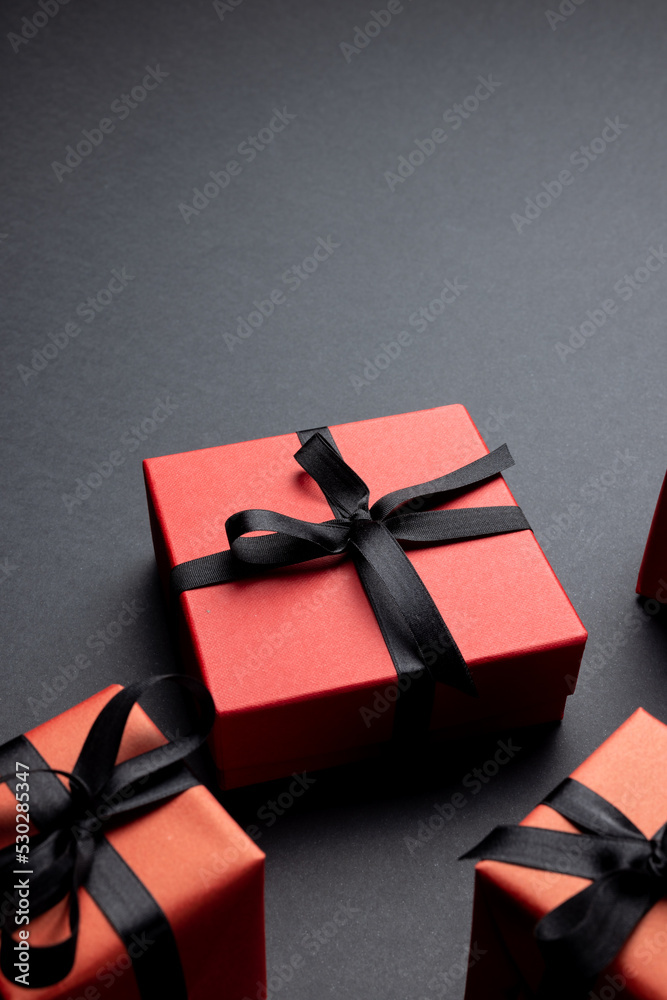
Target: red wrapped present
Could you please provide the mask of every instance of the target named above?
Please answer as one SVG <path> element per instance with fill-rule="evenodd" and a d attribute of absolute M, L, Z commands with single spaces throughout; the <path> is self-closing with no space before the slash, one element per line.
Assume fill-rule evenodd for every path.
<path fill-rule="evenodd" d="M 171 605 L 180 618 L 183 652 L 190 671 L 204 680 L 215 700 L 214 752 L 224 788 L 358 759 L 395 737 L 408 741 L 429 729 L 448 736 L 559 720 L 575 683 L 587 634 L 499 472 L 513 463 L 504 445 L 490 454 L 464 407 L 455 405 L 150 459 L 144 463 L 150 518 L 158 568 Z"/>
<path fill-rule="evenodd" d="M 640 708 L 517 827 L 498 827 L 465 857 L 490 859 L 477 863 L 471 944 L 476 960 L 469 965 L 465 1000 L 611 1000 L 665 1000 L 667 996 L 667 794 L 664 777 L 667 760 L 667 727 Z"/>
<path fill-rule="evenodd" d="M 208 1000 L 212 997 L 234 1000 L 259 995 L 265 982 L 263 902 L 263 854 L 227 814 L 186 765 L 185 760 L 203 741 L 215 715 L 207 691 L 194 679 L 170 676 L 123 687 L 112 686 L 50 721 L 0 747 L 0 877 L 1 905 L 0 994 L 6 1000 L 113 1000 Z M 135 702 L 146 688 L 166 680 L 176 681 L 197 695 L 202 706 L 198 732 L 168 741 Z"/>
<path fill-rule="evenodd" d="M 667 476 L 666 474 L 662 487 L 652 522 L 640 570 L 636 588 L 636 592 L 660 604 L 667 604 Z"/>

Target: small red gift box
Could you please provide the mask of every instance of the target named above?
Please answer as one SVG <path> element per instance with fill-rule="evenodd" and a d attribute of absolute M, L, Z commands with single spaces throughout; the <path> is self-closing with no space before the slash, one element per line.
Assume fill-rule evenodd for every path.
<path fill-rule="evenodd" d="M 214 751 L 223 787 L 231 787 L 360 758 L 390 739 L 394 724 L 397 672 L 352 561 L 328 557 L 222 584 L 187 591 L 180 596 L 183 652 L 190 671 L 203 678 L 216 703 Z M 473 698 L 444 684 L 437 684 L 430 729 L 449 735 L 541 723 L 562 718 L 566 697 L 573 691 L 587 634 L 531 531 L 522 531 L 442 544 L 409 546 L 407 554 L 454 638 L 473 677 L 479 697 Z M 229 548 L 224 525 L 230 515 L 248 508 L 263 508 L 316 523 L 331 520 L 331 509 L 317 484 L 293 461 L 300 442 L 296 433 L 146 460 L 144 466 L 151 525 L 159 572 L 167 595 L 172 567 Z M 330 429 L 345 462 L 369 485 L 371 500 L 400 487 L 432 480 L 489 454 L 465 407 L 453 406 L 339 425 Z M 502 477 L 497 475 L 451 498 L 438 510 L 517 505 Z"/>
<path fill-rule="evenodd" d="M 264 855 L 204 787 L 184 768 L 183 791 L 124 817 L 121 810 L 146 794 L 150 800 L 149 768 L 142 761 L 133 792 L 126 785 L 100 797 L 95 807 L 68 814 L 85 782 L 62 776 L 71 772 L 94 722 L 118 692 L 127 693 L 116 684 L 0 748 L 2 778 L 18 774 L 16 789 L 0 785 L 0 861 L 9 862 L 11 887 L 3 897 L 2 927 L 8 931 L 13 886 L 26 884 L 19 907 L 20 927 L 12 931 L 14 940 L 2 938 L 2 952 L 10 948 L 10 966 L 19 958 L 13 979 L 0 973 L 0 995 L 7 1000 L 143 1000 L 147 997 L 186 997 L 190 1000 L 237 1000 L 258 995 L 265 982 L 263 887 Z M 96 842 L 93 867 L 77 894 L 80 915 L 73 967 L 53 985 L 39 986 L 36 950 L 63 941 L 70 934 L 69 890 L 46 911 L 37 916 L 38 818 L 64 797 L 60 837 L 69 838 L 67 852 L 90 830 Z M 174 748 L 137 704 L 131 709 L 116 761 L 120 765 L 159 747 L 155 767 L 170 769 L 175 766 Z M 49 887 L 63 874 L 59 861 L 46 869 Z M 158 987 L 163 961 L 174 975 Z M 120 813 L 109 826 L 109 816 L 117 808 Z M 31 863 L 20 864 L 19 853 Z"/>
<path fill-rule="evenodd" d="M 465 1000 L 531 1000 L 538 995 L 545 967 L 534 932 L 538 922 L 594 883 L 583 877 L 493 860 L 483 860 L 476 865 L 471 950 Z M 644 847 L 647 853 L 656 850 L 654 841 L 648 844 L 640 838 L 654 839 L 667 820 L 667 790 L 664 779 L 667 758 L 667 726 L 640 708 L 582 764 L 570 776 L 584 788 L 606 800 L 602 809 L 617 810 L 638 829 L 639 839 L 623 837 L 623 830 L 612 831 L 619 818 L 612 816 L 607 872 L 599 881 L 620 876 L 613 857 L 614 845 L 637 845 L 637 858 L 631 861 L 631 871 L 640 871 L 639 855 Z M 599 974 L 596 984 L 583 984 L 581 994 L 592 1000 L 667 1000 L 667 898 L 660 898 L 664 891 L 664 875 L 656 874 L 663 880 L 644 916 L 627 925 L 614 960 Z M 516 829 L 533 828 L 574 834 L 573 846 L 543 855 L 563 862 L 563 867 L 577 867 L 589 846 L 577 852 L 577 840 L 589 841 L 595 848 L 595 837 L 582 836 L 577 826 L 547 804 L 539 804 Z M 594 945 L 613 927 L 614 907 L 634 907 L 638 889 L 628 881 L 616 900 L 609 892 L 602 900 L 602 909 L 596 911 L 589 901 L 574 912 L 582 935 L 587 914 L 593 914 Z M 484 849 L 485 841 L 469 855 L 488 857 L 497 851 Z M 573 992 L 560 993 L 570 999 Z"/>
<path fill-rule="evenodd" d="M 667 476 L 666 474 L 653 518 L 637 582 L 636 591 L 643 596 L 657 601 L 661 604 L 667 604 Z"/>

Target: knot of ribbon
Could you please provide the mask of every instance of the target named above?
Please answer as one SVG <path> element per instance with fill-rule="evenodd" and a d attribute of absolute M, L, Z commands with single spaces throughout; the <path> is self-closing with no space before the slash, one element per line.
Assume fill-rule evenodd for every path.
<path fill-rule="evenodd" d="M 3 772 L 10 762 L 29 766 L 29 817 L 40 832 L 19 838 L 30 845 L 24 870 L 18 859 L 17 843 L 0 850 L 0 891 L 7 902 L 2 909 L 8 919 L 3 923 L 0 941 L 0 968 L 10 982 L 15 976 L 15 942 L 11 935 L 24 923 L 20 894 L 15 891 L 24 884 L 29 894 L 30 922 L 69 897 L 69 935 L 65 940 L 46 946 L 30 945 L 29 988 L 43 988 L 64 980 L 74 966 L 79 928 L 78 890 L 85 886 L 126 944 L 149 927 L 153 944 L 138 962 L 132 958 L 142 1000 L 168 995 L 160 991 L 166 981 L 169 996 L 186 998 L 187 994 L 175 943 L 169 924 L 157 903 L 103 835 L 109 826 L 162 803 L 200 783 L 185 761 L 203 744 L 214 723 L 215 713 L 212 698 L 200 681 L 182 675 L 161 675 L 124 687 L 104 706 L 91 727 L 71 773 L 49 766 L 25 737 L 19 737 L 0 749 Z M 194 732 L 117 764 L 116 759 L 130 711 L 147 689 L 167 681 L 176 683 L 188 690 L 199 705 L 199 717 Z M 0 781 L 16 786 L 16 775 L 4 773 Z"/>
<path fill-rule="evenodd" d="M 568 778 L 542 801 L 574 824 L 582 832 L 570 833 L 526 826 L 499 826 L 462 858 L 489 859 L 592 880 L 590 885 L 555 908 L 538 922 L 535 933 L 545 964 L 545 973 L 537 994 L 538 1000 L 550 1000 L 567 996 L 569 1000 L 585 1000 L 598 977 L 614 959 L 644 915 L 667 893 L 667 823 L 649 839 L 621 812 L 605 799 L 574 779 Z"/>
<path fill-rule="evenodd" d="M 176 600 L 186 590 L 239 580 L 271 568 L 283 567 L 348 552 L 352 559 L 398 673 L 416 679 L 427 676 L 427 683 L 441 682 L 475 696 L 475 684 L 462 655 L 429 592 L 399 542 L 431 544 L 531 529 L 522 511 L 516 506 L 494 506 L 444 510 L 431 510 L 515 464 L 506 445 L 465 466 L 433 480 L 388 493 L 370 505 L 369 487 L 342 458 L 328 427 L 298 432 L 302 445 L 293 457 L 319 486 L 335 516 L 332 520 L 314 523 L 264 509 L 243 510 L 230 516 L 225 523 L 230 549 L 179 564 L 171 570 L 171 590 Z M 247 536 L 260 530 L 269 534 Z"/>

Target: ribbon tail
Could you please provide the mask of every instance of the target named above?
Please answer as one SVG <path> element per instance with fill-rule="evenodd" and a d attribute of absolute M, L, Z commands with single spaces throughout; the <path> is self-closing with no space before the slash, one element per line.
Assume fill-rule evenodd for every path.
<path fill-rule="evenodd" d="M 381 579 L 370 564 L 353 548 L 353 561 L 392 660 L 398 677 L 398 695 L 391 741 L 396 749 L 421 747 L 428 736 L 435 695 L 435 680 L 425 667 L 414 638 L 403 617 L 397 610 L 395 602 Z"/>
<path fill-rule="evenodd" d="M 350 517 L 361 505 L 367 508 L 369 497 L 368 487 L 360 477 L 343 459 L 330 433 L 326 435 L 317 430 L 304 441 L 294 457 L 302 467 L 318 484 L 336 517 Z M 301 441 L 304 432 L 300 432 L 299 437 Z"/>
<path fill-rule="evenodd" d="M 29 977 L 30 988 L 43 988 L 55 985 L 66 977 L 73 967 L 76 953 L 76 936 L 72 934 L 64 941 L 51 946 L 30 946 Z M 0 940 L 0 969 L 8 982 L 14 982 L 17 972 L 14 963 L 16 959 L 16 942 L 7 930 L 3 927 Z"/>
<path fill-rule="evenodd" d="M 351 543 L 356 554 L 354 563 L 361 569 L 362 581 L 374 607 L 373 593 L 377 579 L 381 581 L 389 599 L 384 601 L 383 634 L 395 632 L 403 637 L 410 636 L 414 658 L 426 667 L 434 680 L 447 684 L 473 696 L 477 694 L 474 682 L 463 657 L 427 589 L 406 554 L 383 523 L 360 519 L 355 524 Z M 364 571 L 362 563 L 367 563 L 373 572 Z M 407 672 L 414 673 L 414 662 Z M 403 672 L 399 665 L 398 672 Z"/>
<path fill-rule="evenodd" d="M 568 1000 L 586 1000 L 598 977 L 614 959 L 638 923 L 653 905 L 656 900 L 648 879 L 637 871 L 624 870 L 609 873 L 566 901 L 548 914 L 537 925 L 535 933 L 546 966 L 544 980 L 538 995 L 539 1000 L 568 996 Z"/>
<path fill-rule="evenodd" d="M 112 845 L 105 838 L 98 846 L 86 888 L 119 936 L 132 959 L 132 968 L 142 1000 L 187 1000 L 188 992 L 183 968 L 179 958 L 178 945 L 168 919 L 159 904 Z"/>
<path fill-rule="evenodd" d="M 79 923 L 79 910 L 78 889 L 85 881 L 92 863 L 95 846 L 91 837 L 78 841 L 74 856 L 67 860 L 66 868 L 71 870 L 71 882 L 69 886 L 69 936 L 64 940 L 53 945 L 41 946 L 30 945 L 29 976 L 29 985 L 32 989 L 53 986 L 67 977 L 74 966 L 78 941 Z M 16 943 L 8 928 L 3 927 L 0 939 L 0 970 L 9 981 L 16 981 Z M 48 899 L 49 891 L 62 899 L 65 894 L 45 882 L 44 876 L 48 871 L 43 870 L 39 879 L 30 880 L 31 897 L 35 898 L 36 905 L 31 906 L 32 915 L 36 916 L 46 911 L 54 901 Z M 55 844 L 58 835 L 52 835 L 41 845 L 49 851 Z M 36 851 L 32 866 L 39 862 Z"/>
<path fill-rule="evenodd" d="M 376 519 L 384 519 L 393 511 L 402 505 L 415 503 L 420 507 L 436 506 L 451 498 L 457 491 L 476 486 L 515 464 L 506 444 L 470 463 L 445 475 L 424 483 L 410 486 L 392 492 L 382 497 L 373 504 L 370 514 Z"/>

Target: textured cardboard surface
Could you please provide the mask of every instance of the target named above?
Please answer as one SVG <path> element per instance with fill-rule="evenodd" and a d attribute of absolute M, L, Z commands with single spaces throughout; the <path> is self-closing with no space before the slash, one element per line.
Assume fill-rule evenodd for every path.
<path fill-rule="evenodd" d="M 552 29 L 543 6 L 527 2 L 414 0 L 347 63 L 341 49 L 384 3 L 245 0 L 220 19 L 211 2 L 72 0 L 15 53 L 6 36 L 40 8 L 24 0 L 6 0 L 1 9 L 3 177 L 0 193 L 0 280 L 4 291 L 0 407 L 4 491 L 0 500 L 1 740 L 28 729 L 108 685 L 172 668 L 174 660 L 154 563 L 141 470 L 142 458 L 458 402 L 466 406 L 490 448 L 506 440 L 517 462 L 506 479 L 590 634 L 577 690 L 561 726 L 530 740 L 510 734 L 519 751 L 486 782 L 474 777 L 472 768 L 494 770 L 495 741 L 462 748 L 401 774 L 345 768 L 292 795 L 292 778 L 229 799 L 234 817 L 257 828 L 267 859 L 269 965 L 279 971 L 298 953 L 303 960 L 277 995 L 304 1000 L 330 992 L 341 1000 L 436 1000 L 468 941 L 472 900 L 471 868 L 453 860 L 497 822 L 517 822 L 638 706 L 667 719 L 666 638 L 663 623 L 641 611 L 633 590 L 665 467 L 665 265 L 634 289 L 626 282 L 665 241 L 667 132 L 664 127 L 664 4 L 659 0 L 588 0 Z M 237 154 L 239 144 L 269 125 L 276 109 L 298 115 L 187 225 L 178 210 Z M 51 166 L 104 117 L 114 117 L 116 128 L 60 183 Z M 392 192 L 384 176 L 439 126 L 449 138 Z M 510 219 L 567 168 L 576 179 L 519 234 Z M 122 120 L 110 108 L 157 64 L 170 75 Z M 232 353 L 224 340 L 275 289 L 287 297 Z M 24 384 L 18 369 L 74 321 L 82 330 Z M 569 161 L 616 117 L 629 126 L 584 170 Z M 125 267 L 133 279 L 89 322 L 75 311 Z M 62 500 L 111 456 L 123 461 L 70 513 Z M 491 75 L 502 85 L 466 119 L 444 115 Z M 294 270 L 330 235 L 340 246 L 296 287 Z M 392 340 L 402 352 L 361 387 L 352 383 Z M 579 327 L 609 298 L 617 310 L 589 337 Z M 439 828 L 437 811 L 458 794 L 465 802 Z M 556 345 L 573 338 L 582 345 L 560 359 Z M 462 981 L 453 977 L 446 998 L 461 1000 Z M 468 285 L 457 297 L 445 283 Z"/>

